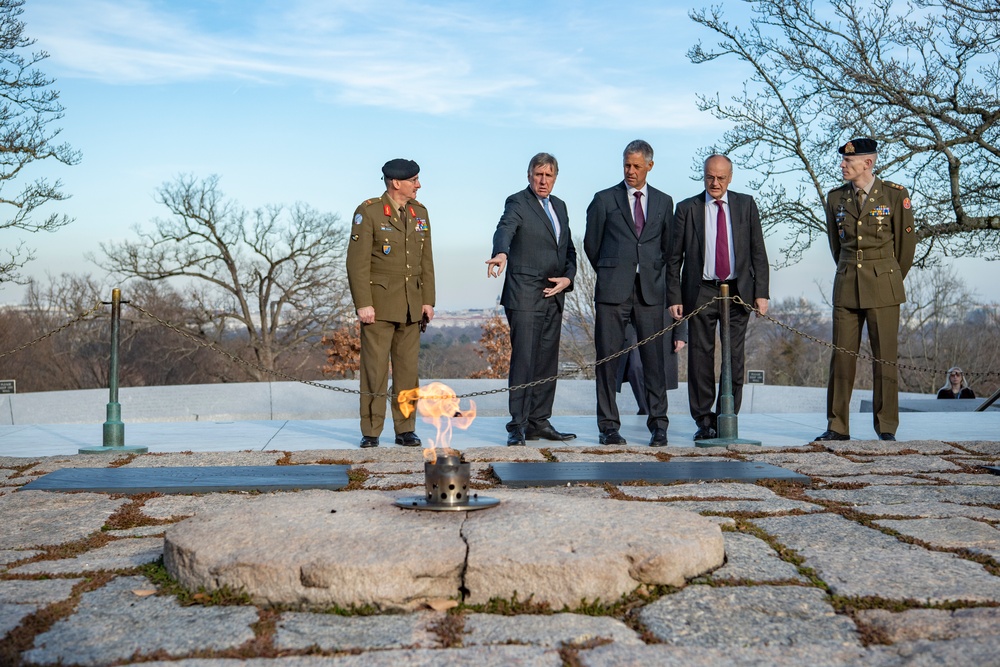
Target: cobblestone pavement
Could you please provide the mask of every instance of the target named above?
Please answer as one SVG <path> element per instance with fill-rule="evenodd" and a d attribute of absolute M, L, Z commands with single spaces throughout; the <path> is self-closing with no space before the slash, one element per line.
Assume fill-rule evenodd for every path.
<path fill-rule="evenodd" d="M 496 488 L 488 463 L 503 460 L 657 460 L 710 457 L 766 462 L 810 475 L 813 485 L 717 483 L 554 487 L 541 492 L 620 502 L 656 503 L 713 517 L 723 526 L 727 559 L 722 567 L 679 588 L 641 587 L 621 600 L 591 601 L 574 609 L 549 609 L 518 598 L 471 606 L 456 598 L 431 600 L 426 609 L 410 613 L 376 613 L 371 609 L 276 608 L 253 605 L 241 591 L 185 591 L 172 581 L 162 564 L 163 536 L 169 526 L 197 513 L 228 510 L 247 501 L 246 494 L 124 496 L 17 490 L 40 475 L 60 468 L 93 466 L 290 465 L 336 462 L 352 464 L 351 485 L 340 493 L 421 487 L 419 452 L 387 447 L 371 450 L 310 450 L 264 457 L 241 452 L 107 457 L 0 457 L 0 665 L 115 665 L 283 667 L 377 665 L 575 666 L 666 665 L 1000 665 L 1000 479 L 982 467 L 1000 461 L 998 442 L 850 442 L 785 449 L 736 446 L 725 449 L 618 447 L 480 448 L 469 452 L 478 489 Z"/>

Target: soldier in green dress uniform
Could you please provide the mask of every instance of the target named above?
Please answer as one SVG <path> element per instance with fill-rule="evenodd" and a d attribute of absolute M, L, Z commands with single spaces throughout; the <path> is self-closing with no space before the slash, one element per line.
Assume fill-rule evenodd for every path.
<path fill-rule="evenodd" d="M 874 139 L 860 138 L 848 142 L 839 149 L 844 185 L 829 192 L 826 204 L 827 228 L 832 255 L 837 264 L 833 296 L 833 345 L 856 353 L 860 347 L 862 327 L 866 326 L 874 358 L 896 363 L 900 305 L 906 300 L 903 281 L 913 262 L 915 251 L 914 217 L 908 193 L 903 186 L 877 178 L 872 171 L 877 157 L 877 143 Z M 832 354 L 827 397 L 828 428 L 816 441 L 846 440 L 850 438 L 849 407 L 856 374 L 856 357 L 836 350 Z M 896 366 L 873 362 L 873 409 L 874 429 L 880 440 L 894 440 L 898 424 L 898 372 Z"/>
<path fill-rule="evenodd" d="M 385 419 L 388 378 L 391 359 L 393 387 L 390 395 L 396 445 L 420 446 L 421 442 L 415 432 L 415 413 L 404 416 L 396 399 L 398 392 L 418 387 L 418 360 L 420 324 L 434 317 L 435 284 L 428 210 L 414 198 L 420 187 L 418 163 L 404 159 L 392 159 L 382 169 L 386 190 L 381 197 L 367 200 L 356 209 L 352 221 L 347 257 L 348 278 L 353 301 L 361 324 L 360 399 L 361 447 L 377 447 Z"/>

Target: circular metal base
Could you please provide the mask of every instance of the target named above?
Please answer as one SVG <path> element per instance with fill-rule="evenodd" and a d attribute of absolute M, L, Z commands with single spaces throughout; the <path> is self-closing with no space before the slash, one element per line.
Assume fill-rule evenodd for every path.
<path fill-rule="evenodd" d="M 117 445 L 113 446 L 100 446 L 82 447 L 78 449 L 78 454 L 119 454 L 124 453 L 143 454 L 148 453 L 148 447 L 144 446 L 126 445 Z"/>
<path fill-rule="evenodd" d="M 422 496 L 409 496 L 396 499 L 395 504 L 401 508 L 434 511 L 472 511 L 490 508 L 496 506 L 501 502 L 496 498 L 481 496 L 483 497 L 475 496 L 468 498 L 463 504 L 438 504 L 430 503 Z"/>

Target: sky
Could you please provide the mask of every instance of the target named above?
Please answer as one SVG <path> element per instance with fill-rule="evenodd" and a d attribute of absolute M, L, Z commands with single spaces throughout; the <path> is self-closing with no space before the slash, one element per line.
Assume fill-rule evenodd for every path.
<path fill-rule="evenodd" d="M 485 275 L 492 236 L 507 196 L 526 187 L 527 160 L 540 150 L 556 155 L 561 169 L 553 193 L 567 202 L 573 236 L 583 238 L 586 208 L 595 192 L 622 181 L 621 151 L 631 139 L 646 138 L 656 151 L 649 183 L 680 200 L 702 191 L 697 152 L 716 143 L 728 126 L 696 108 L 696 93 L 737 95 L 751 72 L 733 59 L 694 66 L 684 55 L 699 40 L 714 44 L 712 35 L 689 19 L 687 12 L 704 4 L 638 0 L 627 6 L 588 0 L 482 2 L 325 0 L 28 0 L 22 18 L 36 49 L 50 53 L 40 67 L 55 83 L 65 110 L 60 138 L 83 154 L 79 165 L 37 164 L 27 175 L 61 179 L 69 199 L 41 209 L 73 216 L 76 222 L 54 233 L 24 236 L 38 257 L 23 272 L 42 280 L 64 272 L 104 276 L 85 255 L 100 255 L 99 243 L 135 239 L 133 229 L 167 213 L 155 200 L 156 189 L 182 175 L 219 176 L 222 191 L 247 209 L 299 202 L 340 215 L 347 225 L 359 202 L 382 194 L 381 165 L 396 156 L 416 160 L 421 167 L 419 200 L 429 208 L 433 236 L 438 310 L 494 307 L 503 281 Z M 813 247 L 796 266 L 771 271 L 771 299 L 803 297 L 818 303 L 832 284 L 834 264 L 826 245 Z M 956 263 L 968 285 L 982 297 L 1000 278 L 1000 267 L 978 259 Z M 735 23 L 747 21 L 743 2 L 723 0 L 725 14 Z M 9 284 L 0 287 L 0 303 L 18 303 L 24 290 Z M 773 264 L 781 259 L 781 232 L 766 240 Z M 737 171 L 730 189 L 743 192 L 750 175 Z M 840 185 L 839 174 L 830 174 L 829 188 Z"/>

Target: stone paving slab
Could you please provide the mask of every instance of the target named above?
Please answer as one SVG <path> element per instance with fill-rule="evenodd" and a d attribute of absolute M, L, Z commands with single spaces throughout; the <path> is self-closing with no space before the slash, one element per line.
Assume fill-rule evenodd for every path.
<path fill-rule="evenodd" d="M 280 494 L 281 492 L 264 494 L 230 493 L 221 494 L 171 495 L 150 498 L 143 503 L 140 509 L 143 515 L 153 519 L 162 520 L 180 520 L 201 513 L 218 511 L 222 509 L 237 507 L 244 508 L 248 512 L 254 512 L 253 505 Z"/>
<path fill-rule="evenodd" d="M 931 486 L 927 485 L 911 486 L 884 486 L 872 485 L 867 487 L 855 490 L 833 489 L 806 489 L 805 494 L 812 498 L 826 500 L 853 505 L 894 504 L 929 502 L 946 502 L 964 504 L 977 504 L 988 505 L 995 504 L 997 500 L 997 491 L 989 487 L 971 486 Z"/>
<path fill-rule="evenodd" d="M 22 619 L 42 607 L 69 598 L 75 585 L 83 579 L 59 579 L 57 580 L 12 580 L 0 581 L 0 639 L 19 625 Z"/>
<path fill-rule="evenodd" d="M 434 649 L 417 649 L 369 652 L 355 655 L 321 656 L 300 656 L 270 659 L 191 659 L 172 662 L 151 662 L 135 663 L 143 667 L 401 667 L 440 667 L 444 665 L 479 667 L 563 667 L 563 662 L 555 649 L 529 646 L 483 646 L 470 648 Z"/>
<path fill-rule="evenodd" d="M 243 452 L 190 452 L 156 453 L 137 457 L 122 467 L 129 468 L 172 467 L 253 466 L 273 466 L 284 456 L 284 452 L 241 451 Z"/>
<path fill-rule="evenodd" d="M 764 541 L 751 535 L 726 530 L 723 534 L 725 543 L 726 565 L 711 573 L 711 579 L 715 581 L 722 580 L 750 581 L 759 582 L 793 580 L 808 583 L 807 578 L 800 574 L 794 564 L 782 560 L 774 550 Z"/>
<path fill-rule="evenodd" d="M 17 561 L 32 557 L 41 553 L 43 551 L 29 549 L 23 550 L 4 549 L 0 551 L 0 566 L 4 566 Z"/>
<path fill-rule="evenodd" d="M 982 474 L 966 473 L 935 473 L 931 476 L 936 479 L 952 484 L 967 485 L 1000 486 L 1000 475 L 988 473 L 984 471 Z"/>
<path fill-rule="evenodd" d="M 282 490 L 315 489 L 341 489 L 349 483 L 346 465 L 244 466 L 211 466 L 115 468 L 82 468 L 58 470 L 43 476 L 25 486 L 25 490 L 40 490 L 66 492 L 81 491 L 133 494 L 156 493 L 199 493 L 241 491 L 266 492 Z"/>
<path fill-rule="evenodd" d="M 349 617 L 327 614 L 317 614 L 294 612 L 282 613 L 276 629 L 275 646 L 280 649 L 307 649 L 313 646 L 325 651 L 380 650 L 406 648 L 440 648 L 440 641 L 438 637 L 429 627 L 433 621 L 440 620 L 442 614 L 427 612 L 413 614 Z"/>
<path fill-rule="evenodd" d="M 876 597 L 893 600 L 912 600 L 935 603 L 958 600 L 977 602 L 1000 602 L 1000 577 L 991 576 L 981 565 L 950 554 L 928 551 L 920 547 L 903 543 L 891 536 L 831 514 L 808 515 L 753 519 L 753 523 L 804 558 L 806 566 L 813 568 L 834 594 L 855 597 Z"/>
<path fill-rule="evenodd" d="M 0 497 L 0 525 L 3 529 L 0 533 L 0 549 L 29 549 L 34 547 L 61 544 L 81 539 L 100 529 L 110 515 L 128 501 L 121 499 L 111 499 L 103 495 L 90 493 L 66 494 L 21 490 L 16 493 Z"/>
<path fill-rule="evenodd" d="M 41 664 L 61 663 L 89 666 L 99 666 L 128 659 L 134 655 L 150 654 L 160 651 L 170 655 L 183 655 L 206 649 L 222 650 L 238 646 L 253 639 L 254 635 L 250 625 L 258 620 L 257 608 L 251 607 L 182 607 L 172 598 L 155 596 L 139 597 L 131 591 L 155 588 L 145 577 L 118 577 L 99 589 L 83 594 L 76 611 L 68 617 L 58 621 L 46 632 L 36 637 L 34 647 L 23 654 L 25 661 Z"/>
<path fill-rule="evenodd" d="M 973 608 L 952 610 L 930 609 L 912 609 L 901 612 L 894 612 L 878 609 L 861 610 L 857 612 L 858 621 L 879 631 L 887 641 L 894 644 L 909 641 L 927 640 L 938 641 L 954 639 L 958 637 L 995 636 L 1000 635 L 1000 608 Z"/>
<path fill-rule="evenodd" d="M 425 473 L 404 474 L 374 475 L 368 477 L 360 487 L 367 490 L 391 489 L 421 487 L 425 487 Z"/>
<path fill-rule="evenodd" d="M 614 618 L 589 616 L 570 613 L 543 615 L 526 614 L 513 616 L 474 613 L 464 616 L 463 646 L 515 644 L 524 644 L 557 648 L 563 644 L 582 644 L 595 640 L 609 640 L 621 645 L 643 645 L 642 641 L 634 630 Z"/>
<path fill-rule="evenodd" d="M 855 506 L 859 512 L 872 516 L 897 517 L 932 518 L 967 517 L 971 519 L 981 519 L 989 521 L 1000 521 L 1000 510 L 979 506 L 970 506 L 947 502 L 935 502 L 902 503 L 894 504 L 874 504 Z"/>
<path fill-rule="evenodd" d="M 915 452 L 927 455 L 960 453 L 962 450 L 958 448 L 952 443 L 930 440 L 880 441 L 876 440 L 866 441 L 850 440 L 846 441 L 838 441 L 824 442 L 823 447 L 829 451 L 842 454 L 859 454 L 892 455 Z"/>
<path fill-rule="evenodd" d="M 610 453 L 596 452 L 562 451 L 555 451 L 551 454 L 561 463 L 606 463 L 615 462 L 619 463 L 654 462 L 658 461 L 655 455 L 649 453 L 629 452 Z"/>
<path fill-rule="evenodd" d="M 996 456 L 1000 456 L 1000 441 L 964 441 L 956 444 L 961 448 L 974 453 Z"/>
<path fill-rule="evenodd" d="M 816 453 L 808 454 L 782 453 L 775 454 L 747 455 L 750 459 L 788 468 L 806 475 L 825 477 L 852 476 L 871 474 L 902 474 L 922 472 L 957 472 L 962 469 L 955 464 L 935 456 L 913 455 L 870 457 L 870 460 L 853 460 L 842 455 Z"/>
<path fill-rule="evenodd" d="M 877 525 L 888 528 L 937 547 L 952 548 L 966 548 L 974 552 L 992 555 L 1000 553 L 1000 530 L 980 521 L 962 517 L 903 520 L 886 520 L 876 521 Z"/>
<path fill-rule="evenodd" d="M 861 647 L 854 623 L 845 616 L 837 615 L 821 589 L 796 586 L 778 586 L 762 585 L 749 587 L 692 585 L 676 593 L 665 596 L 643 608 L 638 617 L 648 630 L 660 640 L 669 645 L 721 648 L 729 646 L 793 646 L 800 643 L 800 637 L 809 637 L 810 644 L 827 644 L 834 648 Z"/>
<path fill-rule="evenodd" d="M 933 478 L 923 478 L 914 476 L 896 475 L 870 474 L 839 476 L 830 476 L 813 485 L 813 489 L 822 489 L 829 485 L 936 485 L 940 485 L 941 481 L 936 478 L 940 475 L 949 473 L 935 473 Z"/>
<path fill-rule="evenodd" d="M 68 574 L 110 570 L 129 569 L 156 561 L 163 555 L 163 538 L 129 538 L 116 540 L 100 548 L 91 550 L 73 558 L 54 560 L 47 560 L 30 563 L 8 570 L 12 574 Z"/>

